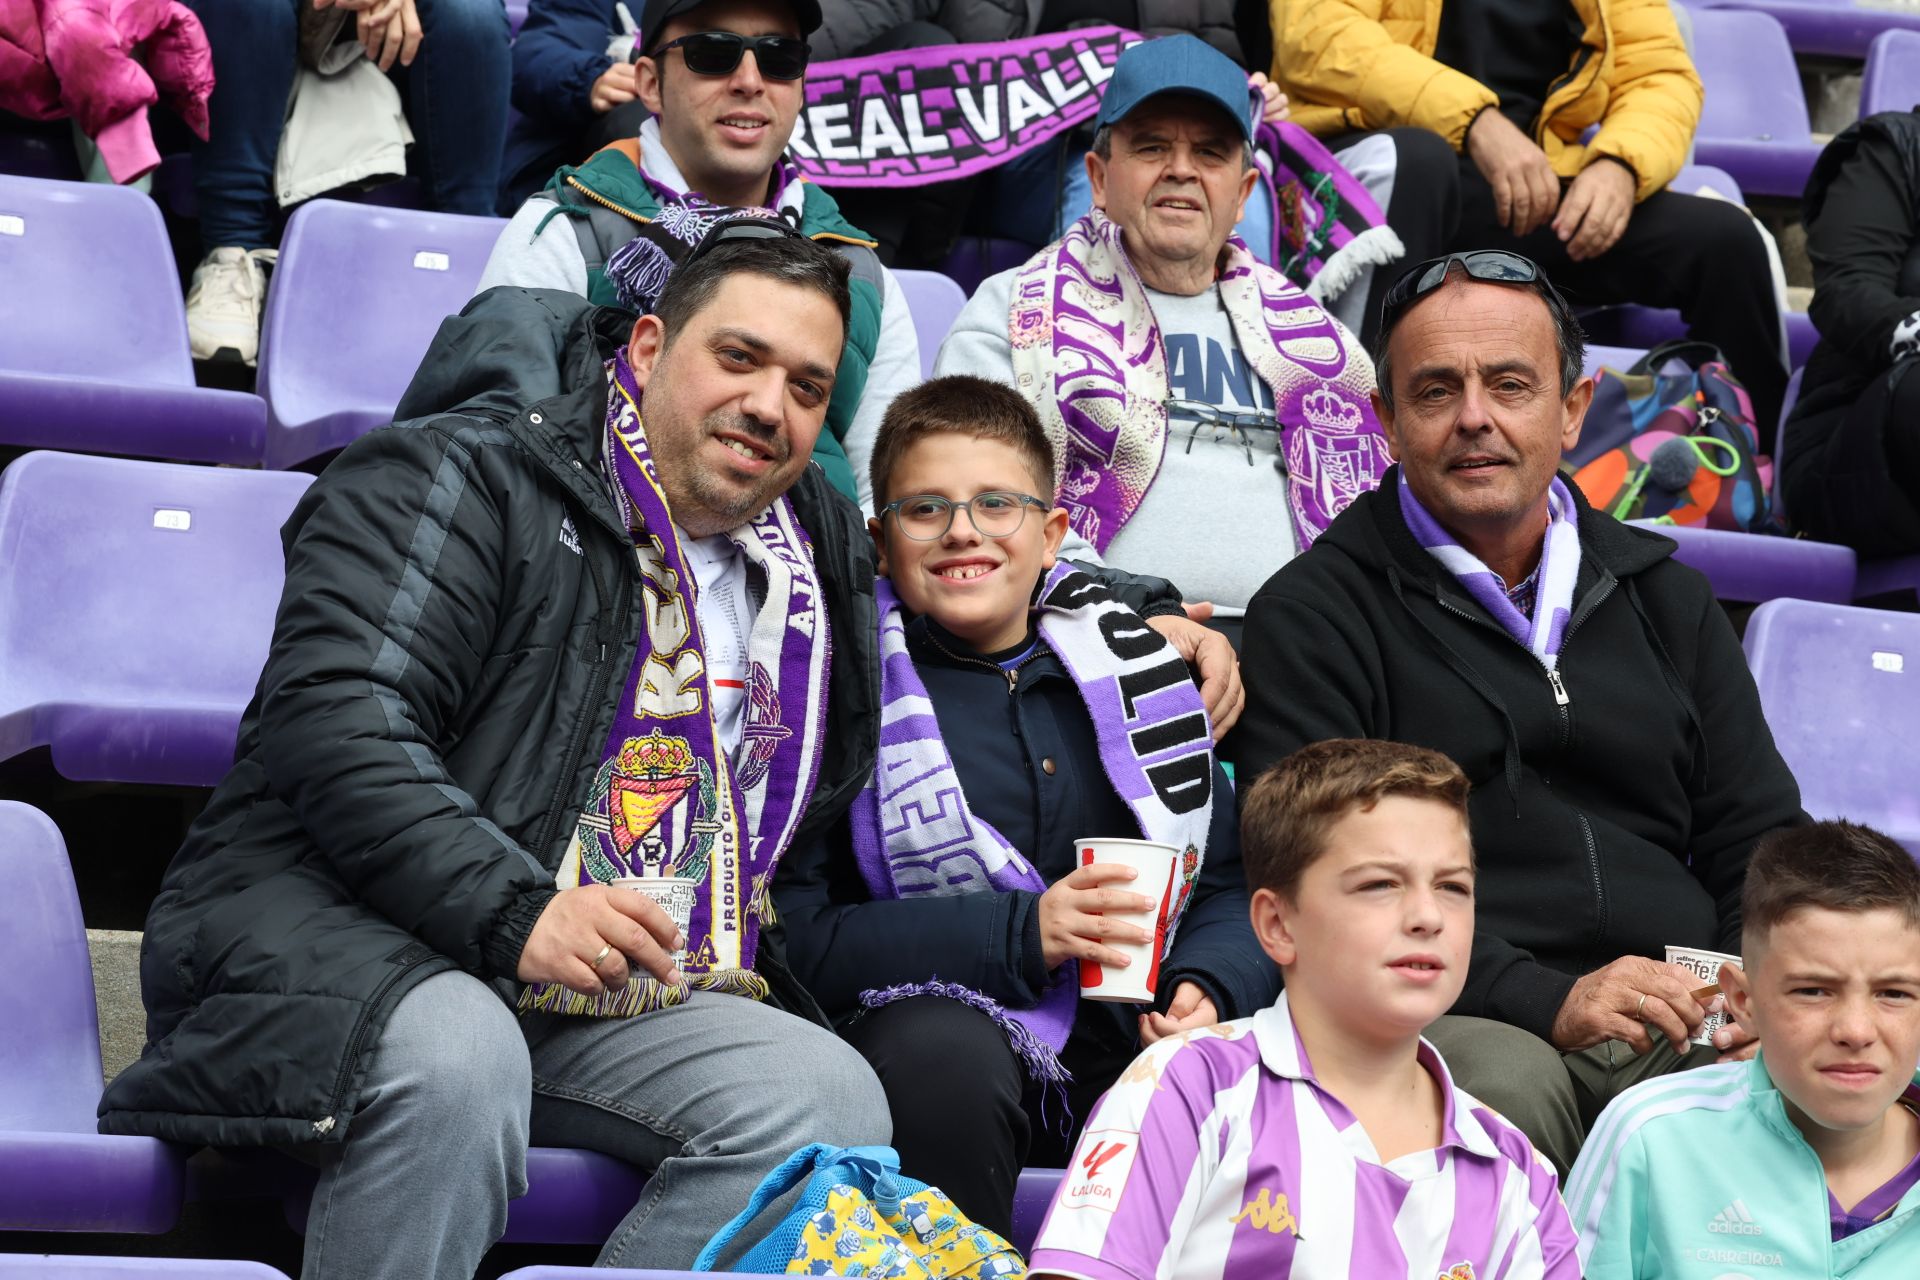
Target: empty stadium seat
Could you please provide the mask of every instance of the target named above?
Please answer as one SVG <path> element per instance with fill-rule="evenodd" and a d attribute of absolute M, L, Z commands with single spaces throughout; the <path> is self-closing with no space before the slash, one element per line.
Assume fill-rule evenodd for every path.
<path fill-rule="evenodd" d="M 1705 87 L 1705 101 L 1694 145 L 1697 163 L 1720 168 L 1732 175 L 1746 194 L 1799 199 L 1820 148 L 1812 139 L 1807 108 L 1791 49 L 1779 22 L 1767 14 L 1734 9 L 1698 9 L 1693 11 L 1695 64 Z"/>
<path fill-rule="evenodd" d="M 1795 54 L 1832 58 L 1857 59 L 1867 56 L 1872 41 L 1885 30 L 1920 30 L 1920 9 L 1899 0 L 1686 0 L 1694 14 L 1698 34 L 1698 12 L 1704 8 L 1750 9 L 1762 12 L 1780 22 Z"/>
<path fill-rule="evenodd" d="M 161 1280 L 288 1280 L 284 1273 L 266 1265 L 250 1261 L 153 1258 L 0 1254 L 0 1277 L 17 1277 L 21 1280 Z"/>
<path fill-rule="evenodd" d="M 0 1231 L 166 1232 L 177 1223 L 183 1192 L 182 1152 L 155 1139 L 98 1134 L 95 1116 L 102 1089 L 102 1069 L 89 950 L 67 849 L 55 824 L 38 810 L 16 802 L 0 801 L 0 878 L 8 886 L 4 916 L 0 916 L 0 969 L 8 975 L 0 990 L 0 1186 Z M 42 1274 L 15 1267 L 13 1274 Z"/>
<path fill-rule="evenodd" d="M 1800 785 L 1803 807 L 1816 818 L 1846 818 L 1882 830 L 1920 857 L 1920 788 L 1916 788 L 1913 744 L 1920 721 L 1920 615 L 1778 599 L 1754 611 L 1743 641 L 1765 713 L 1781 753 Z"/>
<path fill-rule="evenodd" d="M 966 293 L 950 278 L 937 272 L 902 269 L 894 272 L 913 316 L 920 352 L 923 377 L 931 378 L 939 348 L 967 299 Z"/>
<path fill-rule="evenodd" d="M 1602 366 L 1625 371 L 1648 354 L 1647 350 L 1590 343 L 1586 346 L 1584 373 L 1592 377 Z"/>
<path fill-rule="evenodd" d="M 36 452 L 27 454 L 0 473 L 0 760 L 47 745 L 57 770 L 72 779 L 206 786 L 218 781 L 232 761 L 237 724 L 263 666 L 283 572 L 278 530 L 312 479 L 299 475 Z"/>
<path fill-rule="evenodd" d="M 1908 111 L 1920 103 L 1920 30 L 1887 30 L 1874 37 L 1868 52 L 1861 88 L 1860 116 L 1864 117 L 1886 111 Z"/>
<path fill-rule="evenodd" d="M 1718 599 L 1744 603 L 1757 603 L 1783 598 L 1842 603 L 1855 599 L 1857 561 L 1853 549 L 1830 543 L 1736 531 L 1635 521 L 1630 522 L 1672 539 L 1677 545 L 1674 558 L 1706 575 Z"/>
<path fill-rule="evenodd" d="M 505 220 L 378 207 L 335 200 L 314 200 L 295 212 L 284 235 L 263 324 L 258 387 L 267 404 L 269 422 L 264 457 L 269 469 L 292 466 L 337 450 L 368 430 L 387 422 L 444 317 L 460 311 L 472 294 Z"/>
<path fill-rule="evenodd" d="M 1023 265 L 1037 252 L 1040 246 L 1008 238 L 967 236 L 959 239 L 941 264 L 940 272 L 956 282 L 970 297 L 986 277 Z"/>
<path fill-rule="evenodd" d="M 164 222 L 152 200 L 136 190 L 115 186 L 0 175 L 0 388 L 0 444 L 212 462 L 259 464 L 265 436 L 266 406 L 251 394 L 199 388 L 195 384 L 182 295 Z"/>

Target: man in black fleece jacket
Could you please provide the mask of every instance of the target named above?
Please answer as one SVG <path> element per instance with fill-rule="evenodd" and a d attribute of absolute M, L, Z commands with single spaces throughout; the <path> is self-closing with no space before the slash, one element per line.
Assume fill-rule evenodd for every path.
<path fill-rule="evenodd" d="M 1769 829 L 1803 820 L 1796 784 L 1776 750 L 1735 635 L 1701 575 L 1671 559 L 1672 542 L 1592 511 L 1576 487 L 1556 480 L 1560 452 L 1576 440 L 1593 390 L 1582 374 L 1583 339 L 1564 302 L 1533 264 L 1512 254 L 1467 254 L 1420 264 L 1387 297 L 1378 349 L 1375 404 L 1399 465 L 1258 593 L 1249 606 L 1243 662 L 1249 704 L 1229 753 L 1247 781 L 1291 751 L 1320 739 L 1378 737 L 1435 748 L 1455 758 L 1475 784 L 1470 807 L 1479 868 L 1477 932 L 1466 986 L 1452 1014 L 1428 1031 L 1464 1087 L 1515 1120 L 1564 1174 L 1593 1118 L 1613 1095 L 1638 1078 L 1756 1051 L 1757 1043 L 1731 1025 L 1712 1047 L 1686 1043 L 1704 1016 L 1689 973 L 1663 962 L 1666 944 L 1738 952 L 1740 894 L 1752 844 Z"/>

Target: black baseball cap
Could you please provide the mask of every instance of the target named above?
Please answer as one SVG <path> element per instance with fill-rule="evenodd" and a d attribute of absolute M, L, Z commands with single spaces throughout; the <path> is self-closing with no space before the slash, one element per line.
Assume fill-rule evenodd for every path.
<path fill-rule="evenodd" d="M 671 20 L 698 7 L 708 0 L 648 0 L 641 18 L 641 25 L 645 46 L 650 48 L 656 43 L 657 33 Z M 822 13 L 818 0 L 786 0 L 797 20 L 802 37 L 809 35 L 822 25 Z"/>

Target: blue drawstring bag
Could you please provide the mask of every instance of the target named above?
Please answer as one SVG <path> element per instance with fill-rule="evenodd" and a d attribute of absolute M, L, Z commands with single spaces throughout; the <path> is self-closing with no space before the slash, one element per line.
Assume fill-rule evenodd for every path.
<path fill-rule="evenodd" d="M 941 1191 L 900 1174 L 898 1154 L 889 1146 L 836 1147 L 813 1143 L 797 1151 L 764 1179 L 743 1211 L 718 1231 L 702 1250 L 691 1269 L 697 1272 L 713 1271 L 721 1254 L 771 1203 L 805 1180 L 807 1184 L 794 1207 L 729 1270 L 739 1273 L 854 1276 L 874 1280 L 1019 1280 L 1027 1272 L 1023 1258 L 1003 1238 L 969 1221 Z"/>

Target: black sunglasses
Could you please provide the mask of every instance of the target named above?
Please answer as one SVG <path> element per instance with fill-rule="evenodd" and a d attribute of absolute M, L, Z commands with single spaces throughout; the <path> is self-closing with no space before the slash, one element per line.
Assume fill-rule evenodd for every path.
<path fill-rule="evenodd" d="M 728 219 L 717 224 L 689 251 L 686 258 L 676 265 L 676 270 L 689 266 L 725 242 L 758 239 L 783 239 L 802 240 L 807 239 L 788 222 L 782 219 L 761 217 L 739 217 Z"/>
<path fill-rule="evenodd" d="M 1456 263 L 1472 279 L 1484 282 L 1520 285 L 1538 284 L 1553 300 L 1566 304 L 1541 269 L 1527 257 L 1504 251 L 1482 250 L 1453 253 L 1418 264 L 1401 275 L 1388 290 L 1382 302 L 1380 330 L 1384 335 L 1411 304 L 1443 284 Z"/>
<path fill-rule="evenodd" d="M 711 31 L 687 35 L 667 42 L 649 54 L 642 54 L 636 45 L 635 61 L 642 56 L 657 57 L 676 47 L 682 50 L 684 62 L 691 72 L 706 76 L 732 75 L 749 47 L 753 50 L 760 74 L 770 79 L 788 81 L 802 79 L 812 51 L 806 40 L 780 35 L 744 36 L 733 32 Z"/>

